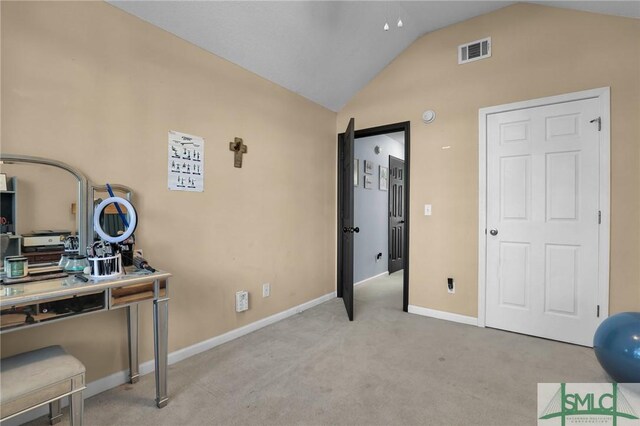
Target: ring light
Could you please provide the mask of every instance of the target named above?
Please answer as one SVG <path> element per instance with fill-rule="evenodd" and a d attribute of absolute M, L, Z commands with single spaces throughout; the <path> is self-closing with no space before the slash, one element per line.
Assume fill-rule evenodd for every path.
<path fill-rule="evenodd" d="M 94 214 L 94 229 L 103 240 L 112 243 L 119 243 L 129 238 L 135 231 L 137 223 L 137 215 L 135 209 L 129 201 L 120 197 L 109 197 L 96 206 Z M 105 208 L 112 203 L 119 203 L 125 206 L 130 216 L 129 223 L 129 227 L 120 235 L 115 237 L 108 234 L 104 231 L 100 223 L 100 219 Z"/>

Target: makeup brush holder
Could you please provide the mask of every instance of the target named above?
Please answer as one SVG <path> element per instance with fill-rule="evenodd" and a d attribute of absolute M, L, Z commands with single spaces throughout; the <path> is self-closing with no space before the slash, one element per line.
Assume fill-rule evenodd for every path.
<path fill-rule="evenodd" d="M 113 256 L 88 258 L 91 269 L 91 278 L 106 278 L 118 276 L 123 274 L 122 258 L 120 253 Z"/>

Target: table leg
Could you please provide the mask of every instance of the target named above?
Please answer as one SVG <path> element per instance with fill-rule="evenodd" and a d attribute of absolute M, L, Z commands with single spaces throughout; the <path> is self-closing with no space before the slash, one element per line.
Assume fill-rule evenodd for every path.
<path fill-rule="evenodd" d="M 155 364 L 156 394 L 156 404 L 159 409 L 166 406 L 168 402 L 167 387 L 168 346 L 168 307 L 169 297 L 161 297 L 160 292 L 160 282 L 156 280 L 154 283 L 154 293 L 155 297 L 153 310 L 154 322 L 154 342 Z M 168 293 L 168 279 L 165 286 Z"/>
<path fill-rule="evenodd" d="M 130 383 L 133 384 L 139 381 L 139 372 L 138 349 L 138 304 L 133 304 L 128 306 L 127 311 L 128 332 L 129 350 Z"/>

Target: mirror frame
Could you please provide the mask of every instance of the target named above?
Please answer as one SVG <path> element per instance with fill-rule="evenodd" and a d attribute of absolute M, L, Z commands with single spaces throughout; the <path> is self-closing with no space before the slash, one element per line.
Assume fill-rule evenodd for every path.
<path fill-rule="evenodd" d="M 76 218 L 79 243 L 79 249 L 82 251 L 87 249 L 90 227 L 88 220 L 87 202 L 88 200 L 88 180 L 86 176 L 77 169 L 72 167 L 65 163 L 59 161 L 39 157 L 20 155 L 6 154 L 0 153 L 0 162 L 3 164 L 10 164 L 21 163 L 45 165 L 58 168 L 66 171 L 74 176 L 78 181 Z"/>

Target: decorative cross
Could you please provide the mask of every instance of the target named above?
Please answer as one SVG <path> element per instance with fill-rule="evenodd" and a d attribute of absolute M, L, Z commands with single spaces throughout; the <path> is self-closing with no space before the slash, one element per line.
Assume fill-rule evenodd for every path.
<path fill-rule="evenodd" d="M 234 152 L 234 167 L 241 168 L 242 164 L 243 154 L 246 154 L 248 151 L 248 147 L 243 144 L 243 139 L 236 137 L 233 142 L 229 142 L 229 150 Z"/>

